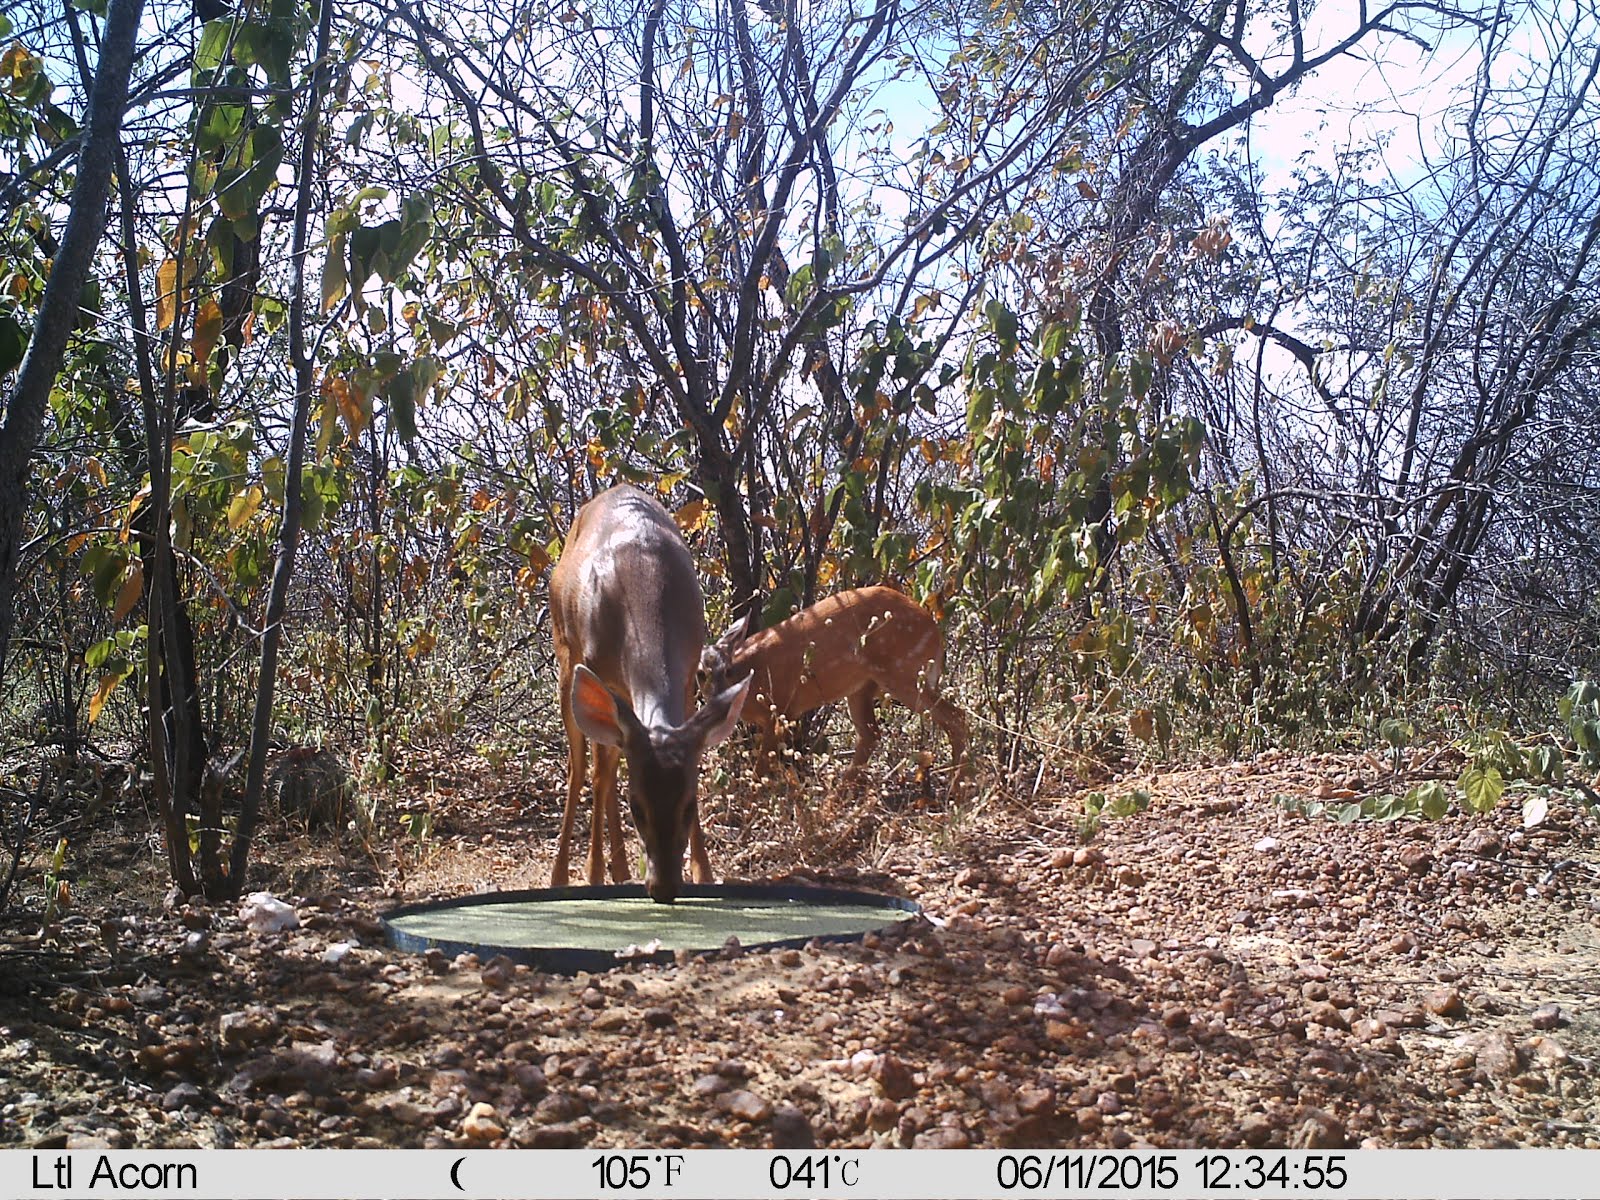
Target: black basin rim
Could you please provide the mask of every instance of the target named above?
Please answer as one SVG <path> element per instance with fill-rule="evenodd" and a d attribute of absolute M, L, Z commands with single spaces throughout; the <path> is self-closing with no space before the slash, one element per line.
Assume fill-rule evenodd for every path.
<path fill-rule="evenodd" d="M 399 906 L 380 914 L 390 946 L 418 954 L 436 948 L 450 957 L 469 952 L 484 958 L 498 956 L 554 974 L 570 975 L 582 971 L 596 972 L 633 964 L 674 962 L 676 950 L 664 949 L 651 954 L 619 957 L 610 949 L 506 946 L 417 935 L 393 926 L 392 919 L 416 914 L 487 905 L 634 898 L 647 896 L 642 884 L 614 884 L 483 893 Z M 889 894 L 835 887 L 779 884 L 685 884 L 679 897 L 802 902 L 872 908 L 916 914 L 922 910 L 916 902 Z M 833 944 L 854 942 L 886 925 L 853 933 L 813 935 L 756 943 L 741 949 L 750 952 L 803 947 L 811 943 Z M 715 954 L 719 947 L 708 947 L 691 953 Z"/>

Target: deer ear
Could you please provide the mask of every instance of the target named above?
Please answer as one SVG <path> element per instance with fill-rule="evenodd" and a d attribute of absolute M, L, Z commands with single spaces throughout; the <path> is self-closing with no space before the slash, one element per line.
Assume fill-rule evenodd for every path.
<path fill-rule="evenodd" d="M 753 614 L 749 614 L 734 623 L 715 643 L 716 650 L 725 655 L 731 655 L 749 634 L 753 620 Z"/>
<path fill-rule="evenodd" d="M 614 746 L 623 746 L 625 741 L 623 710 L 627 705 L 613 694 L 589 668 L 580 663 L 575 668 L 571 689 L 571 701 L 573 714 L 582 732 L 593 741 Z"/>
<path fill-rule="evenodd" d="M 700 657 L 699 670 L 711 676 L 710 686 L 714 688 L 721 686 L 732 667 L 732 656 L 748 634 L 749 618 L 742 618 L 733 625 L 717 640 L 704 646 Z"/>
<path fill-rule="evenodd" d="M 695 715 L 693 722 L 702 734 L 702 749 L 709 749 L 717 745 L 729 735 L 737 722 L 753 681 L 753 675 L 747 675 L 742 681 L 716 694 Z"/>

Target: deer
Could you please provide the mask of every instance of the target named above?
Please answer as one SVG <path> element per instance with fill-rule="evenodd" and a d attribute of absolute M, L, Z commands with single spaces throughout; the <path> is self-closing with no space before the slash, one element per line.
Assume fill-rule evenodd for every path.
<path fill-rule="evenodd" d="M 553 888 L 568 885 L 570 846 L 587 773 L 588 743 L 593 742 L 593 807 L 587 868 L 589 884 L 604 883 L 603 829 L 609 834 L 610 868 L 615 883 L 629 880 L 617 794 L 619 763 L 627 759 L 629 809 L 646 855 L 646 892 L 657 903 L 673 903 L 681 888 L 686 840 L 696 884 L 714 880 L 698 812 L 698 775 L 702 756 L 731 733 L 750 689 L 749 679 L 719 689 L 690 717 L 706 632 L 703 596 L 691 554 L 672 517 L 655 498 L 625 483 L 595 496 L 577 513 L 550 579 L 550 607 L 561 711 L 568 742 L 567 793 L 551 880 Z"/>
<path fill-rule="evenodd" d="M 963 713 L 937 690 L 944 659 L 944 639 L 932 614 L 905 594 L 888 586 L 874 586 L 840 592 L 767 629 L 746 635 L 743 621 L 702 652 L 701 667 L 715 690 L 742 676 L 754 682 L 754 694 L 743 710 L 743 720 L 760 728 L 762 762 L 771 763 L 784 727 L 820 706 L 845 698 L 856 735 L 849 774 L 858 775 L 880 739 L 874 710 L 878 693 L 886 693 L 917 713 L 928 711 L 950 741 L 953 767 L 962 772 L 968 731 Z"/>

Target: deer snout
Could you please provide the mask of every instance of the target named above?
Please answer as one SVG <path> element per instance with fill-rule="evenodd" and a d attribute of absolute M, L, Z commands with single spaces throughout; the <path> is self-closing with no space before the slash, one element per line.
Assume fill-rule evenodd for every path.
<path fill-rule="evenodd" d="M 659 904 L 672 904 L 676 899 L 681 886 L 681 868 L 676 871 L 658 871 L 654 863 L 650 863 L 647 867 L 645 885 L 647 893 L 653 901 Z"/>

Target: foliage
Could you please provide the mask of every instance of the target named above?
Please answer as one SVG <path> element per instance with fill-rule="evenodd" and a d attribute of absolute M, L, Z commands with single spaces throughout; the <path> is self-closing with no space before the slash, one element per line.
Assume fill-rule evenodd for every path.
<path fill-rule="evenodd" d="M 349 750 L 376 781 L 405 773 L 410 747 L 449 739 L 503 753 L 559 735 L 544 625 L 545 577 L 578 504 L 617 479 L 652 487 L 675 513 L 704 570 L 715 624 L 743 611 L 769 622 L 846 585 L 900 582 L 946 620 L 951 677 L 1003 777 L 1020 779 L 1059 758 L 1088 771 L 1135 756 L 1342 739 L 1385 746 L 1396 773 L 1417 738 L 1446 719 L 1468 762 L 1463 774 L 1309 812 L 1353 821 L 1482 809 L 1600 768 L 1600 699 L 1575 684 L 1553 729 L 1530 717 L 1551 687 L 1600 668 L 1593 379 L 1596 207 L 1592 37 L 1545 7 L 1401 3 L 1308 25 L 1298 3 L 1237 0 L 1190 12 L 1117 0 L 1075 5 L 916 3 L 702 7 L 668 0 L 334 6 L 329 54 L 315 53 L 312 5 L 267 0 L 200 22 L 189 5 L 150 3 L 122 146 L 115 235 L 101 251 L 49 403 L 16 581 L 25 615 L 6 683 L 6 751 L 34 745 L 45 705 L 63 749 L 91 745 L 150 765 L 179 884 L 224 893 L 234 810 L 202 788 L 208 763 L 256 737 L 247 715 L 264 681 L 278 687 L 269 734 Z M 0 20 L 0 381 L 14 374 L 33 329 L 68 199 L 97 27 L 93 8 L 25 3 Z M 1383 62 L 1425 41 L 1481 64 L 1454 100 L 1437 157 L 1397 189 L 1375 182 L 1382 154 L 1313 155 L 1264 181 L 1252 127 L 1340 60 Z M 269 621 L 269 596 L 293 506 L 300 506 L 298 565 Z M 304 462 L 291 479 L 296 411 L 305 403 Z M 282 631 L 283 659 L 261 667 L 267 625 Z"/>
<path fill-rule="evenodd" d="M 1600 807 L 1600 798 L 1576 777 L 1578 771 L 1591 772 L 1596 765 L 1591 750 L 1600 712 L 1596 705 L 1600 692 L 1591 681 L 1574 683 L 1557 703 L 1557 712 L 1568 738 L 1546 732 L 1521 740 L 1494 726 L 1469 731 L 1453 742 L 1467 763 L 1453 783 L 1439 778 L 1424 778 L 1402 792 L 1376 790 L 1363 798 L 1335 801 L 1276 794 L 1272 801 L 1286 810 L 1312 819 L 1325 817 L 1346 823 L 1362 820 L 1388 821 L 1404 818 L 1436 820 L 1448 815 L 1453 803 L 1463 815 L 1485 815 L 1511 796 L 1521 797 L 1525 822 L 1532 826 L 1543 822 L 1552 795 L 1566 795 L 1586 809 Z M 1379 724 L 1379 734 L 1391 749 L 1392 780 L 1401 781 L 1405 751 L 1415 735 L 1410 723 L 1388 717 Z M 1573 768 L 1569 774 L 1569 753 Z"/>

